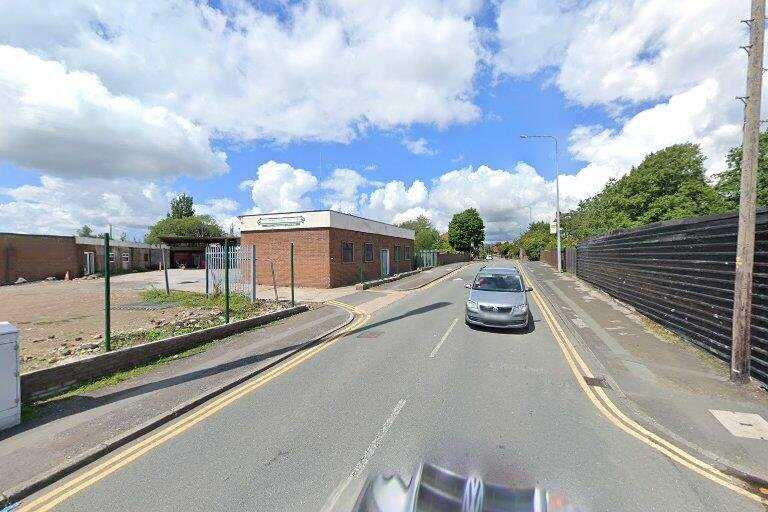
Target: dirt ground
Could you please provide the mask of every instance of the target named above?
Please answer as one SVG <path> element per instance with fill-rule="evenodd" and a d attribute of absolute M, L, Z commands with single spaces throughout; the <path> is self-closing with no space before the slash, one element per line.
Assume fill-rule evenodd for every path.
<path fill-rule="evenodd" d="M 69 281 L 47 281 L 0 287 L 0 321 L 9 321 L 20 330 L 20 353 L 22 372 L 48 366 L 84 354 L 100 350 L 104 325 L 104 283 L 102 279 L 80 279 Z M 124 310 L 119 308 L 128 304 L 140 302 L 140 291 L 146 288 L 143 282 L 122 282 L 112 282 L 111 301 L 111 332 L 117 334 L 147 329 L 158 323 L 165 323 L 187 312 L 179 307 L 150 311 L 142 310 Z"/>
<path fill-rule="evenodd" d="M 16 285 L 0 286 L 0 321 L 9 321 L 20 330 L 20 356 L 22 373 L 62 363 L 101 351 L 104 325 L 104 279 L 88 279 L 82 278 L 69 281 L 43 281 Z M 159 271 L 115 275 L 111 280 L 111 331 L 113 336 L 144 330 L 163 325 L 184 321 L 190 324 L 211 316 L 212 312 L 179 307 L 153 310 L 121 309 L 127 305 L 141 303 L 140 292 L 150 288 L 164 289 L 164 273 Z M 205 271 L 192 269 L 169 269 L 170 287 L 175 290 L 205 292 Z M 351 287 L 326 290 L 296 289 L 296 300 L 304 303 L 321 302 L 351 292 Z M 258 296 L 267 301 L 275 298 L 271 287 L 259 285 Z M 285 300 L 290 297 L 290 289 L 278 288 L 280 299 Z"/>

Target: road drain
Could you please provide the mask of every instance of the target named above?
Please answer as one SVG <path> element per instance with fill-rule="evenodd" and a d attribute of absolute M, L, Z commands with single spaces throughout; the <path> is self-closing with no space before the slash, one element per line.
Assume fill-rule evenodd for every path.
<path fill-rule="evenodd" d="M 366 331 L 361 333 L 356 336 L 358 338 L 376 338 L 380 337 L 383 333 L 383 331 Z"/>
<path fill-rule="evenodd" d="M 583 376 L 584 381 L 590 386 L 595 386 L 604 388 L 611 389 L 610 385 L 609 385 L 604 377 L 591 377 Z"/>

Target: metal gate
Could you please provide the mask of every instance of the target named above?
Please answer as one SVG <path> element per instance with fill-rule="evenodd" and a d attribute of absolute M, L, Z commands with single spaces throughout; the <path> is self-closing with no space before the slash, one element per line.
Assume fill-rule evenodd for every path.
<path fill-rule="evenodd" d="M 416 267 L 418 268 L 433 267 L 437 266 L 437 251 L 424 250 L 415 252 Z"/>
<path fill-rule="evenodd" d="M 239 293 L 247 296 L 255 301 L 258 289 L 257 280 L 257 265 L 259 264 L 254 245 L 245 246 L 229 246 L 229 284 L 231 293 Z M 206 283 L 206 293 L 220 293 L 224 291 L 225 279 L 224 270 L 225 266 L 224 247 L 218 244 L 207 246 L 205 251 Z M 266 272 L 271 273 L 271 279 L 275 300 L 278 300 L 278 296 L 275 277 L 274 263 L 270 260 L 265 260 L 261 263 L 268 265 Z"/>

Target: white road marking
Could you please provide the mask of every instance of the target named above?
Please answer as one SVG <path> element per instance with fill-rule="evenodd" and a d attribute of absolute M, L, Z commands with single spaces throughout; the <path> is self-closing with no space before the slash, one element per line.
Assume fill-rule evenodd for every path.
<path fill-rule="evenodd" d="M 737 412 L 720 410 L 709 410 L 732 435 L 739 437 L 755 439 L 768 440 L 768 422 L 762 416 L 752 413 Z"/>
<path fill-rule="evenodd" d="M 345 489 L 356 476 L 361 473 L 376 450 L 384 436 L 385 436 L 406 403 L 406 399 L 402 398 L 397 404 L 392 412 L 378 432 L 368 447 L 362 458 L 357 462 L 347 477 L 341 481 L 327 500 L 325 505 L 322 509 L 322 512 L 331 512 Z"/>
<path fill-rule="evenodd" d="M 436 354 L 441 346 L 445 341 L 451 332 L 458 320 L 458 318 L 455 318 L 436 346 L 434 348 L 428 357 L 434 358 Z"/>

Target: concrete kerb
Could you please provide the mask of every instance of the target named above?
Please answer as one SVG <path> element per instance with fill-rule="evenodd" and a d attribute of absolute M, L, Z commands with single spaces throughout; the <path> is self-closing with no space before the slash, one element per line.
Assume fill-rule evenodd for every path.
<path fill-rule="evenodd" d="M 367 289 L 387 283 L 395 281 L 403 278 L 411 276 L 434 267 L 425 267 L 414 270 L 405 272 L 388 277 L 364 282 L 356 284 L 355 287 L 356 290 L 363 290 Z"/>
<path fill-rule="evenodd" d="M 138 427 L 134 428 L 74 457 L 71 461 L 43 473 L 32 479 L 9 490 L 0 493 L 0 509 L 14 504 L 53 483 L 69 475 L 95 461 L 107 454 L 141 437 L 151 431 L 179 417 L 206 402 L 241 384 L 279 364 L 299 352 L 307 349 L 319 343 L 350 325 L 355 320 L 355 315 L 349 311 L 348 317 L 342 325 L 329 330 L 313 339 L 306 342 L 286 353 L 271 363 L 229 381 L 151 419 Z"/>
<path fill-rule="evenodd" d="M 436 281 L 444 278 L 472 264 L 477 263 L 477 261 L 471 261 L 467 262 L 463 262 L 463 264 L 459 266 L 440 276 L 436 277 L 425 283 L 409 288 L 405 288 L 400 291 L 410 291 L 417 290 L 426 286 L 430 285 Z M 439 267 L 428 267 L 433 269 Z"/>

